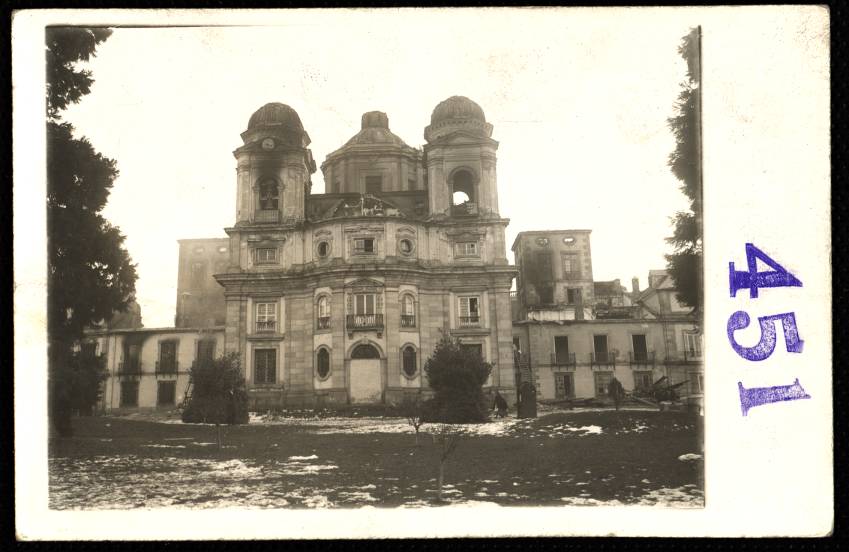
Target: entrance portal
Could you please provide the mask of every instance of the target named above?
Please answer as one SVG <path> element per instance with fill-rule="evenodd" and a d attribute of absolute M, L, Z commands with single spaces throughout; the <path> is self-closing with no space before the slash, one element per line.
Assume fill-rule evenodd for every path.
<path fill-rule="evenodd" d="M 354 348 L 351 354 L 350 367 L 350 402 L 355 404 L 370 403 L 380 403 L 382 391 L 381 376 L 381 365 L 380 354 L 374 346 L 366 344 L 361 344 Z"/>

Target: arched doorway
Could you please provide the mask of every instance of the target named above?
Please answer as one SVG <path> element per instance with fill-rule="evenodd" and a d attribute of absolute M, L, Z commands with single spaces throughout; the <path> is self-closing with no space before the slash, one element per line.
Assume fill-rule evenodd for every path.
<path fill-rule="evenodd" d="M 355 346 L 351 352 L 349 364 L 350 384 L 349 390 L 351 404 L 380 403 L 382 398 L 381 356 L 379 351 L 374 345 L 367 343 L 362 343 Z"/>

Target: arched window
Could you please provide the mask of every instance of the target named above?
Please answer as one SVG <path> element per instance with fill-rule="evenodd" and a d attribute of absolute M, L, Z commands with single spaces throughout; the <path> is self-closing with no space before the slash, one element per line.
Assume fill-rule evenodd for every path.
<path fill-rule="evenodd" d="M 321 347 L 316 354 L 316 373 L 319 379 L 326 379 L 330 374 L 330 354 L 327 348 Z"/>
<path fill-rule="evenodd" d="M 356 346 L 353 350 L 351 354 L 351 359 L 379 359 L 380 355 L 376 348 L 369 344 L 361 344 Z"/>
<path fill-rule="evenodd" d="M 417 366 L 416 349 L 411 345 L 407 345 L 402 352 L 402 368 L 404 375 L 412 379 L 416 374 L 418 370 Z"/>
<path fill-rule="evenodd" d="M 323 295 L 318 298 L 317 305 L 317 329 L 330 329 L 331 309 L 331 304 L 328 295 Z"/>
<path fill-rule="evenodd" d="M 409 294 L 402 295 L 401 304 L 401 328 L 411 328 L 416 327 L 415 304 L 413 296 Z"/>
<path fill-rule="evenodd" d="M 279 192 L 277 183 L 274 179 L 268 178 L 263 180 L 259 184 L 259 208 L 262 210 L 277 210 L 279 206 Z"/>
<path fill-rule="evenodd" d="M 452 182 L 452 205 L 458 206 L 476 202 L 474 186 L 474 176 L 467 170 L 459 170 L 453 175 Z"/>

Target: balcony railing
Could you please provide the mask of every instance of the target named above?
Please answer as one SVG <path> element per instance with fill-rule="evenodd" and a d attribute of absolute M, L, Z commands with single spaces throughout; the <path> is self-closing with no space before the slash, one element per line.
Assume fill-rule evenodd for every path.
<path fill-rule="evenodd" d="M 138 376 L 142 374 L 141 365 L 140 361 L 136 360 L 130 361 L 124 361 L 120 362 L 117 374 L 119 376 Z"/>
<path fill-rule="evenodd" d="M 270 321 L 256 321 L 256 333 L 274 333 L 276 330 L 276 323 L 275 319 Z"/>
<path fill-rule="evenodd" d="M 687 364 L 697 364 L 703 362 L 703 357 L 701 352 L 689 351 L 685 349 L 684 351 L 674 352 L 668 354 L 665 359 L 665 363 L 670 364 L 678 364 L 682 363 Z"/>
<path fill-rule="evenodd" d="M 321 330 L 324 329 L 330 329 L 330 323 L 331 319 L 328 315 L 327 317 L 318 317 L 317 320 L 317 329 Z"/>
<path fill-rule="evenodd" d="M 254 216 L 254 222 L 259 223 L 279 223 L 280 219 L 280 210 L 265 210 L 261 209 L 255 211 Z"/>
<path fill-rule="evenodd" d="M 461 327 L 476 327 L 480 326 L 480 315 L 474 315 L 472 316 L 459 316 L 459 323 Z"/>
<path fill-rule="evenodd" d="M 575 368 L 576 364 L 576 353 L 559 353 L 561 354 L 551 353 L 551 364 L 554 366 L 562 366 Z"/>
<path fill-rule="evenodd" d="M 179 364 L 177 360 L 170 361 L 156 361 L 155 371 L 156 375 L 160 375 L 177 374 Z"/>
<path fill-rule="evenodd" d="M 655 351 L 634 351 L 629 353 L 629 364 L 632 366 L 655 366 Z"/>
<path fill-rule="evenodd" d="M 472 202 L 468 202 L 461 204 L 457 205 L 453 205 L 451 211 L 453 216 L 473 216 L 478 214 L 478 207 L 476 203 Z"/>
<path fill-rule="evenodd" d="M 600 367 L 615 367 L 616 357 L 616 353 L 611 351 L 604 351 L 598 352 L 598 351 L 590 354 L 590 358 L 591 368 Z"/>
<path fill-rule="evenodd" d="M 346 320 L 346 326 L 350 329 L 382 329 L 384 326 L 383 314 L 348 314 Z"/>
<path fill-rule="evenodd" d="M 412 328 L 416 326 L 416 315 L 401 314 L 401 327 L 406 328 Z"/>

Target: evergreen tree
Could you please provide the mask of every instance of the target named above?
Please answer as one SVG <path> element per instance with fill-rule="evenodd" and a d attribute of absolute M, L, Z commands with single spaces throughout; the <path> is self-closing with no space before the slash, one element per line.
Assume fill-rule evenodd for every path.
<path fill-rule="evenodd" d="M 472 423 L 483 422 L 488 419 L 488 405 L 482 389 L 492 370 L 492 365 L 486 362 L 476 352 L 462 347 L 458 340 L 446 336 L 442 338 L 424 367 L 430 386 L 434 391 L 434 397 L 426 407 L 427 422 L 462 423 Z"/>
<path fill-rule="evenodd" d="M 703 299 L 702 250 L 702 207 L 700 57 L 700 28 L 693 28 L 682 40 L 678 51 L 687 63 L 686 80 L 681 83 L 681 91 L 675 106 L 675 115 L 667 120 L 676 140 L 676 147 L 669 157 L 669 165 L 673 174 L 681 181 L 681 190 L 689 200 L 689 210 L 676 213 L 674 217 L 674 233 L 666 241 L 673 246 L 674 254 L 666 255 L 667 269 L 676 285 L 678 301 L 693 308 L 694 312 L 701 311 Z"/>
<path fill-rule="evenodd" d="M 110 36 L 111 30 L 64 27 L 50 27 L 46 31 L 47 85 L 47 215 L 48 249 L 48 351 L 50 419 L 61 436 L 71 435 L 72 393 L 77 393 L 68 384 L 73 364 L 72 345 L 82 337 L 85 328 L 126 309 L 135 292 L 136 270 L 124 246 L 124 236 L 101 215 L 118 172 L 115 161 L 98 154 L 87 139 L 74 137 L 73 125 L 61 121 L 61 111 L 88 93 L 93 82 L 90 71 L 80 69 L 77 63 L 89 60 L 94 54 L 96 47 Z"/>
<path fill-rule="evenodd" d="M 241 371 L 238 353 L 230 353 L 212 361 L 198 362 L 191 368 L 192 390 L 191 397 L 182 414 L 182 420 L 187 423 L 242 424 L 248 422 L 247 395 L 244 377 Z"/>

